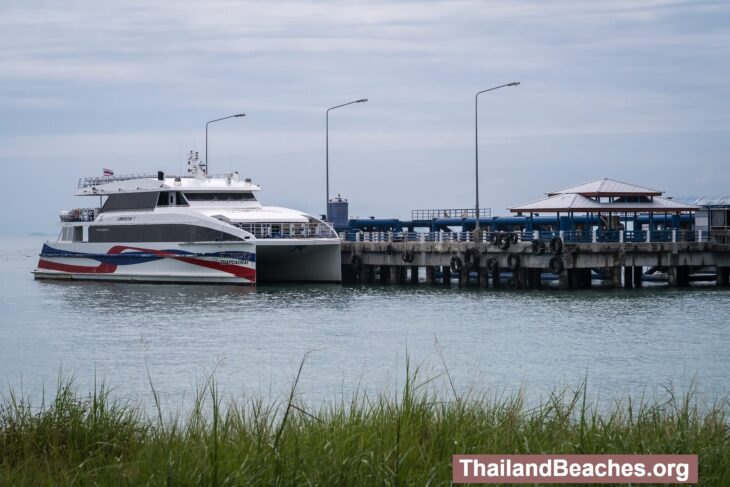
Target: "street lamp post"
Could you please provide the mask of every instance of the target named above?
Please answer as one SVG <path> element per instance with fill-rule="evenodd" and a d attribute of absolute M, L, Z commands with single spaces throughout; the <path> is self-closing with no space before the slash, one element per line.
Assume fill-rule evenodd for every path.
<path fill-rule="evenodd" d="M 205 152 L 205 169 L 206 175 L 208 172 L 208 127 L 210 123 L 216 122 L 224 120 L 231 118 L 240 117 L 245 117 L 244 113 L 237 114 L 220 118 L 206 122 L 206 129 Z"/>
<path fill-rule="evenodd" d="M 506 87 L 514 86 L 518 86 L 521 82 L 510 82 L 512 83 L 505 84 L 488 89 L 477 92 L 475 96 L 475 187 L 476 191 L 475 208 L 475 212 L 476 224 L 475 229 L 476 233 L 475 238 L 479 235 L 480 226 L 479 223 L 479 169 L 478 146 L 478 96 L 483 93 Z"/>
<path fill-rule="evenodd" d="M 326 112 L 326 199 L 325 214 L 328 222 L 330 220 L 329 209 L 329 134 L 329 112 L 332 110 L 356 103 L 360 103 L 367 102 L 369 99 L 363 98 L 339 105 L 328 108 Z"/>

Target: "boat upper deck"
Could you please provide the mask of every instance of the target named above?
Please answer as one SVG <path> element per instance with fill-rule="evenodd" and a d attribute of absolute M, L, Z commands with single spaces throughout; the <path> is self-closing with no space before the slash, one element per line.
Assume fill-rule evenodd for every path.
<path fill-rule="evenodd" d="M 241 180 L 237 171 L 218 175 L 192 174 L 181 176 L 166 176 L 163 172 L 155 174 L 132 174 L 88 177 L 80 178 L 75 195 L 80 196 L 96 196 L 132 192 L 145 192 L 167 190 L 180 190 L 188 192 L 250 192 L 261 191 L 260 187 L 252 183 L 251 179 Z"/>

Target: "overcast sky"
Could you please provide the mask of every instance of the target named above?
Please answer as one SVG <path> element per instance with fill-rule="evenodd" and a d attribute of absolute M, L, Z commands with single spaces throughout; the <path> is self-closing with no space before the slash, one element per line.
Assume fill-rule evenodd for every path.
<path fill-rule="evenodd" d="M 239 112 L 248 116 L 210 125 L 209 158 L 212 173 L 234 169 L 263 187 L 262 202 L 320 214 L 324 211 L 325 109 L 364 96 L 371 101 L 330 112 L 331 192 L 350 198 L 350 216 L 409 217 L 411 209 L 472 207 L 474 203 L 474 93 L 513 80 L 523 84 L 480 95 L 480 201 L 496 214 L 507 214 L 506 207 L 537 199 L 547 191 L 606 176 L 666 191 L 669 196 L 730 194 L 730 3 L 706 1 L 555 1 L 551 2 L 423 1 L 312 2 L 160 1 L 0 1 L 0 161 L 6 175 L 2 194 L 1 234 L 55 233 L 59 210 L 93 203 L 73 196 L 79 176 L 99 175 L 106 166 L 118 174 L 155 171 L 182 172 L 188 150 L 205 151 L 205 121 Z"/>

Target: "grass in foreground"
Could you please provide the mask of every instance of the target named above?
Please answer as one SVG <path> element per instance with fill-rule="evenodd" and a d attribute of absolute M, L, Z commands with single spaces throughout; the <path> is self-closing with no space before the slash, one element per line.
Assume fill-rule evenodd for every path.
<path fill-rule="evenodd" d="M 270 405 L 259 400 L 223 403 L 212 381 L 198 393 L 193 411 L 184 418 L 164 418 L 161 409 L 154 418 L 142 414 L 137 406 L 114 399 L 103 385 L 86 397 L 78 394 L 71 381 L 61 382 L 52 403 L 36 408 L 10 392 L 0 401 L 0 485 L 442 485 L 450 483 L 452 453 L 695 453 L 699 455 L 701 485 L 730 485 L 730 441 L 726 404 L 701 410 L 691 392 L 680 399 L 670 393 L 664 402 L 616 402 L 612 410 L 603 414 L 587 403 L 584 386 L 574 393 L 557 393 L 535 408 L 526 408 L 521 394 L 505 399 L 489 399 L 485 396 L 454 397 L 427 392 L 415 373 L 410 374 L 399 396 L 354 397 L 349 404 L 333 405 L 312 413 L 295 400 L 296 381 L 288 401 Z"/>

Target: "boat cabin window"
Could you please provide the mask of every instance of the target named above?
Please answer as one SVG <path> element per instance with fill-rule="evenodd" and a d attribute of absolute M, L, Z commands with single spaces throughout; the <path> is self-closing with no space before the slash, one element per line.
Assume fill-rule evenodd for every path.
<path fill-rule="evenodd" d="M 241 240 L 241 238 L 223 231 L 195 225 L 185 224 L 125 224 L 121 225 L 90 225 L 88 238 L 90 242 L 180 242 L 225 241 Z"/>
<path fill-rule="evenodd" d="M 102 208 L 101 212 L 125 210 L 139 210 L 154 209 L 158 199 L 158 192 L 141 192 L 137 193 L 109 194 Z"/>
<path fill-rule="evenodd" d="M 181 192 L 169 191 L 164 191 L 159 193 L 157 204 L 158 207 L 165 206 L 188 206 L 188 204 Z"/>
<path fill-rule="evenodd" d="M 256 199 L 252 192 L 190 192 L 184 194 L 188 201 L 204 201 L 227 202 L 255 201 Z"/>

